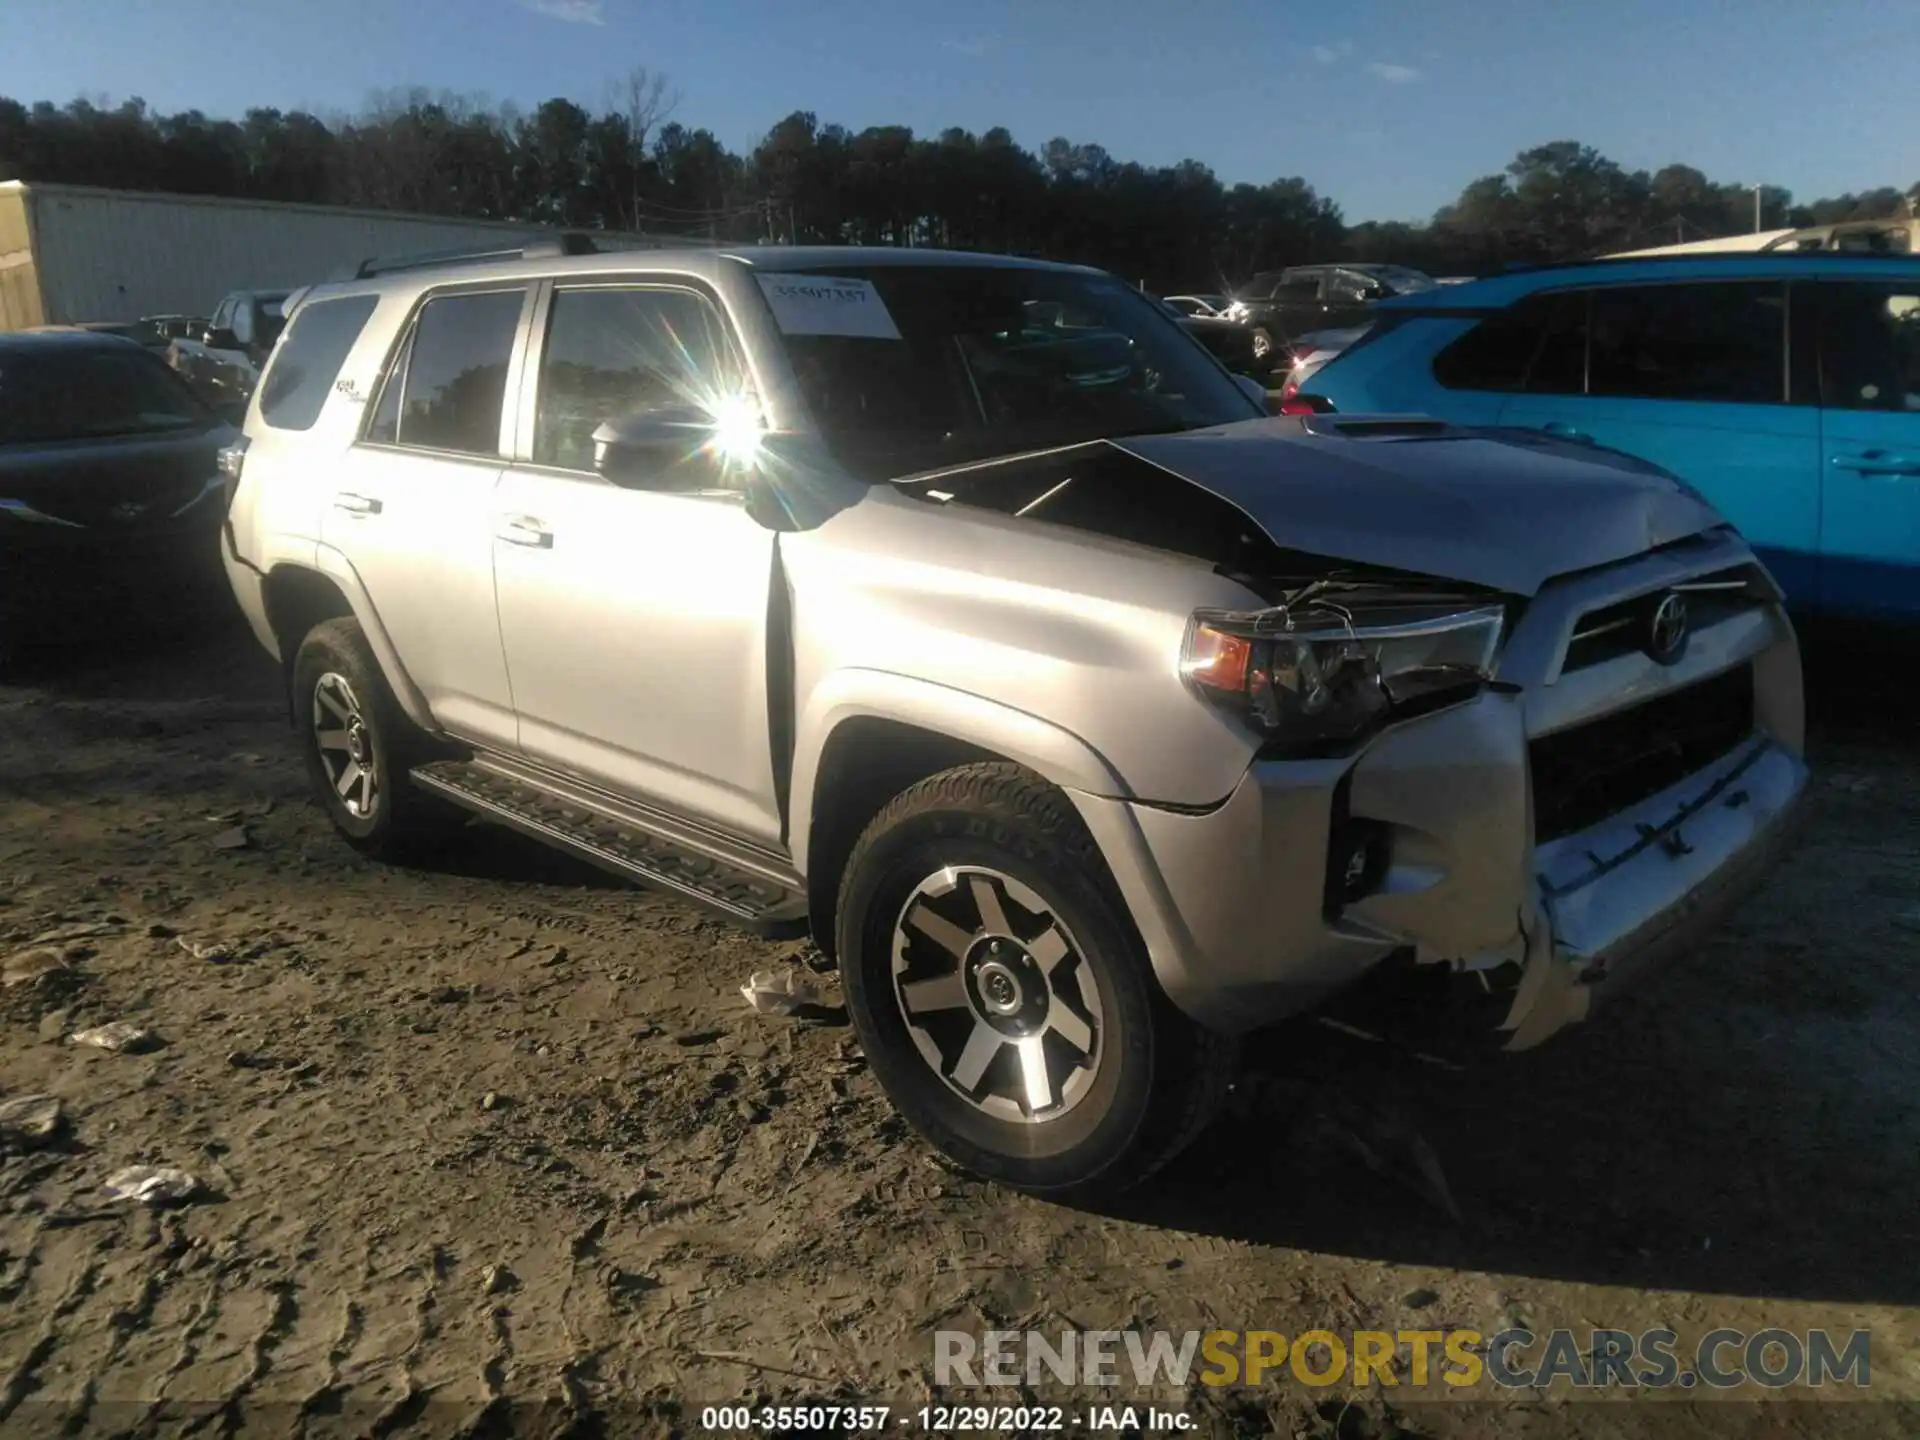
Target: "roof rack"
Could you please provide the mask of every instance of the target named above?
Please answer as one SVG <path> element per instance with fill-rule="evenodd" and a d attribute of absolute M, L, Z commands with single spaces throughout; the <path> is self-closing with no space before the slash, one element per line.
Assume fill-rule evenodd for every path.
<path fill-rule="evenodd" d="M 426 252 L 387 259 L 371 258 L 360 263 L 352 278 L 365 279 L 393 273 L 463 264 L 476 264 L 525 259 L 544 259 L 602 253 L 602 247 L 591 235 L 580 232 L 563 232 L 556 234 L 536 234 L 517 242 L 487 248 Z"/>

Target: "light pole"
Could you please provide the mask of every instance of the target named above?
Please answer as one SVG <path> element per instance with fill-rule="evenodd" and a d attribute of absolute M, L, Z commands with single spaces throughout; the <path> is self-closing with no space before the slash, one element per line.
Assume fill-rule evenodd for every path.
<path fill-rule="evenodd" d="M 1757 184 L 1752 187 L 1754 192 L 1754 212 L 1753 231 L 1757 234 L 1761 232 L 1762 226 L 1762 197 L 1764 186 L 1761 184 Z"/>

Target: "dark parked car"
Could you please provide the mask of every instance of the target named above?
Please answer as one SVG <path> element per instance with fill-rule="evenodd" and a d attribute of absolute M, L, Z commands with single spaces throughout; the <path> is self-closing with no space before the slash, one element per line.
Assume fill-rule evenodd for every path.
<path fill-rule="evenodd" d="M 125 338 L 152 350 L 164 353 L 174 340 L 190 336 L 207 325 L 204 319 L 173 315 L 143 317 L 136 321 L 114 322 L 84 322 L 79 324 L 32 327 L 31 333 L 54 331 L 79 331 L 97 335 Z"/>
<path fill-rule="evenodd" d="M 1182 312 L 1170 302 L 1162 300 L 1162 305 L 1187 331 L 1206 348 L 1233 374 L 1248 376 L 1270 387 L 1276 378 L 1274 360 L 1279 357 L 1266 357 L 1256 353 L 1253 336 L 1247 327 L 1219 316 L 1190 315 Z"/>
<path fill-rule="evenodd" d="M 173 624 L 198 596 L 219 594 L 218 528 L 225 510 L 216 453 L 238 435 L 228 419 L 207 406 L 153 352 L 125 338 L 71 330 L 0 334 L 0 652 L 114 629 L 133 619 Z"/>
<path fill-rule="evenodd" d="M 1328 264 L 1296 267 L 1258 274 L 1237 289 L 1225 317 L 1251 329 L 1256 352 L 1263 358 L 1302 334 L 1362 325 L 1371 319 L 1373 306 L 1382 299 L 1433 289 L 1436 283 L 1424 273 L 1401 266 L 1370 264 Z"/>

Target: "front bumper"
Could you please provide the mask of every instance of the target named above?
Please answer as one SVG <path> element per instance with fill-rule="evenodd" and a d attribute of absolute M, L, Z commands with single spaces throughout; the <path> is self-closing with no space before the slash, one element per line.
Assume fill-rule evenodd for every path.
<path fill-rule="evenodd" d="M 1797 641 L 1777 604 L 1747 609 L 1696 633 L 1683 663 L 1664 667 L 1635 654 L 1561 676 L 1565 645 L 1539 644 L 1541 625 L 1572 626 L 1597 598 L 1589 585 L 1532 612 L 1508 647 L 1508 657 L 1543 674 L 1385 732 L 1354 758 L 1256 763 L 1222 804 L 1198 813 L 1080 795 L 1074 796 L 1136 920 L 1164 991 L 1184 1011 L 1217 1030 L 1246 1031 L 1310 1007 L 1398 952 L 1463 973 L 1512 998 L 1502 1027 L 1515 1050 L 1538 1044 L 1714 924 L 1759 880 L 1794 828 L 1808 788 Z M 1666 693 L 1677 694 L 1742 666 L 1753 674 L 1752 729 L 1692 771 L 1575 832 L 1536 846 L 1530 746 L 1543 736 Z M 1358 899 L 1330 893 L 1330 871 L 1357 821 L 1368 827 L 1388 859 Z"/>

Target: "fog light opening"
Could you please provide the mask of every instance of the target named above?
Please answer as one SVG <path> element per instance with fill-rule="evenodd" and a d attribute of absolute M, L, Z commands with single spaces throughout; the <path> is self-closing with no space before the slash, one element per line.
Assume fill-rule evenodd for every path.
<path fill-rule="evenodd" d="M 1344 838 L 1343 853 L 1338 860 L 1337 894 L 1342 905 L 1351 904 L 1377 891 L 1388 867 L 1388 847 L 1384 828 L 1367 822 L 1352 822 Z"/>

